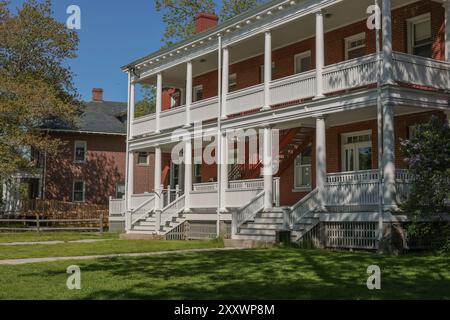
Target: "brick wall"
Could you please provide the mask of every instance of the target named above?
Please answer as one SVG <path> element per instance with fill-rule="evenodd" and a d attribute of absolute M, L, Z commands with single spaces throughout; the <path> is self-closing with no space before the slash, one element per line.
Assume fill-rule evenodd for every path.
<path fill-rule="evenodd" d="M 134 153 L 134 160 L 134 194 L 141 194 L 147 192 L 154 192 L 154 179 L 155 157 L 153 152 L 148 154 L 149 157 L 148 164 L 138 164 L 138 153 Z M 169 182 L 170 176 L 170 161 L 171 157 L 169 153 L 162 153 L 162 172 L 161 177 L 162 183 L 166 187 Z"/>
<path fill-rule="evenodd" d="M 48 157 L 46 169 L 46 199 L 65 201 L 72 201 L 73 183 L 74 180 L 84 180 L 86 191 L 85 196 L 86 202 L 98 204 L 107 204 L 109 196 L 115 196 L 115 188 L 117 183 L 124 183 L 125 179 L 125 155 L 126 145 L 124 136 L 72 133 L 50 133 L 56 139 L 60 139 L 63 143 L 58 149 L 57 153 Z M 74 142 L 78 140 L 87 142 L 87 161 L 84 163 L 74 163 Z"/>

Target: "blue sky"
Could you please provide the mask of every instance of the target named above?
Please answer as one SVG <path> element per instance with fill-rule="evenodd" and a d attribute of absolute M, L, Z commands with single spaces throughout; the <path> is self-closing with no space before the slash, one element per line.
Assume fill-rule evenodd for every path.
<path fill-rule="evenodd" d="M 52 0 L 55 19 L 64 23 L 69 15 L 65 13 L 68 5 L 78 5 L 81 9 L 81 30 L 77 30 L 80 40 L 78 58 L 68 62 L 75 74 L 75 83 L 83 100 L 91 100 L 91 88 L 100 87 L 104 88 L 104 99 L 112 101 L 127 101 L 127 75 L 121 71 L 120 67 L 137 58 L 141 57 L 159 49 L 164 28 L 161 18 L 161 14 L 155 11 L 153 0 Z M 18 6 L 24 1 L 18 0 L 11 0 L 12 9 Z"/>

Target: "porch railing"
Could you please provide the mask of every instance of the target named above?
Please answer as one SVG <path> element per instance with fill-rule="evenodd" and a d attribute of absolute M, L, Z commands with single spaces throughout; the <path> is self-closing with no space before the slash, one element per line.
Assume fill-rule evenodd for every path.
<path fill-rule="evenodd" d="M 242 225 L 244 223 L 255 217 L 257 213 L 264 209 L 264 197 L 265 191 L 261 191 L 255 198 L 251 200 L 243 207 L 233 212 L 232 223 L 232 234 L 234 235 L 238 233 L 239 229 Z"/>
<path fill-rule="evenodd" d="M 124 216 L 126 211 L 126 200 L 124 199 L 116 199 L 110 198 L 109 203 L 109 216 Z"/>

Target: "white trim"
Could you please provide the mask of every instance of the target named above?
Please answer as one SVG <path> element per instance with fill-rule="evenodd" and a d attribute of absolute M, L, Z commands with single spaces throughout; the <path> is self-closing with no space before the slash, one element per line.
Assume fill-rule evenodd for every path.
<path fill-rule="evenodd" d="M 341 168 L 342 172 L 351 172 L 360 171 L 359 164 L 355 153 L 353 156 L 355 157 L 353 165 L 354 169 L 353 171 L 347 170 L 346 171 L 345 146 L 352 146 L 356 149 L 356 145 L 361 144 L 368 144 L 370 148 L 373 148 L 373 141 L 374 135 L 372 129 L 365 130 L 352 132 L 341 133 L 341 138 L 340 144 L 341 148 Z M 348 137 L 357 136 L 363 136 L 366 135 L 371 135 L 370 141 L 347 143 L 346 140 Z M 373 160 L 373 151 L 372 149 L 371 160 L 371 164 Z"/>
<path fill-rule="evenodd" d="M 304 152 L 301 152 L 294 160 L 294 192 L 299 192 L 312 189 L 312 144 L 309 144 L 311 145 L 306 146 L 311 148 L 311 153 L 310 158 L 311 156 L 311 162 L 308 166 L 308 164 L 303 164 L 297 165 L 297 160 L 302 157 L 302 156 Z M 309 185 L 299 186 L 296 185 L 298 176 L 297 170 L 297 166 L 299 168 L 309 167 L 310 169 L 310 178 Z M 300 172 L 300 178 L 302 175 L 300 170 Z"/>
<path fill-rule="evenodd" d="M 75 140 L 74 143 L 74 151 L 73 162 L 76 163 L 86 163 L 87 159 L 87 142 L 85 141 L 79 140 Z M 76 152 L 77 148 L 77 144 L 80 144 L 84 146 L 84 160 L 78 160 L 76 159 L 77 155 Z"/>
<path fill-rule="evenodd" d="M 72 202 L 77 203 L 85 203 L 85 199 L 86 185 L 84 180 L 79 179 L 75 179 L 73 180 L 72 191 Z M 83 184 L 82 197 L 83 198 L 82 201 L 75 201 L 75 184 L 81 182 Z"/>
<path fill-rule="evenodd" d="M 138 152 L 137 160 L 137 164 L 140 166 L 149 166 L 149 153 L 144 151 L 139 151 L 141 152 Z M 140 160 L 140 154 L 144 154 L 145 152 L 146 156 L 146 162 L 144 163 L 142 163 L 138 160 Z"/>
<path fill-rule="evenodd" d="M 347 37 L 344 38 L 345 46 L 345 60 L 349 60 L 348 56 L 349 50 L 354 50 L 364 48 L 366 48 L 367 44 L 366 39 L 366 32 L 360 32 L 362 33 L 355 34 L 351 36 Z M 354 41 L 362 40 L 363 38 L 365 42 L 363 47 L 363 45 L 362 45 L 353 48 L 349 48 L 349 44 Z"/>
<path fill-rule="evenodd" d="M 309 57 L 311 60 L 311 66 L 310 66 L 312 69 L 312 57 L 311 50 L 307 50 L 300 53 L 294 55 L 294 68 L 293 73 L 294 75 L 297 74 L 305 72 L 312 70 L 311 69 L 303 71 L 297 72 L 297 58 L 302 58 Z"/>
<path fill-rule="evenodd" d="M 410 18 L 406 20 L 407 26 L 407 52 L 408 54 L 412 54 L 414 43 L 414 39 L 413 34 L 414 28 L 413 30 L 412 26 L 418 23 L 429 21 L 430 25 L 430 37 L 432 38 L 431 18 L 431 13 L 429 12 L 424 14 L 423 14 Z M 432 43 L 432 39 L 431 40 L 431 45 Z"/>

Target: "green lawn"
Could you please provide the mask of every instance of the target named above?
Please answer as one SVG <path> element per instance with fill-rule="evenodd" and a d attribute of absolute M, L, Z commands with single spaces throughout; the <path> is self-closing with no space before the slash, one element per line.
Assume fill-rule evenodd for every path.
<path fill-rule="evenodd" d="M 112 240 L 95 242 L 93 243 L 68 243 L 49 245 L 31 245 L 9 246 L 0 246 L 0 260 L 13 259 L 51 257 L 81 256 L 86 255 L 99 255 L 123 253 L 136 253 L 160 251 L 173 250 L 179 250 L 203 248 L 209 248 L 222 247 L 223 243 L 217 240 L 205 241 L 188 241 L 140 240 L 116 240 Z"/>
<path fill-rule="evenodd" d="M 414 255 L 395 257 L 360 252 L 354 253 L 291 249 L 259 249 L 254 250 L 179 254 L 153 257 L 104 259 L 78 262 L 74 261 L 13 266 L 0 266 L 0 299 L 214 299 L 419 299 L 450 299 L 450 256 Z M 369 291 L 366 286 L 367 276 L 366 272 L 368 265 L 379 264 L 382 274 L 382 291 Z M 82 290 L 69 291 L 66 287 L 66 268 L 72 264 L 80 265 Z"/>
<path fill-rule="evenodd" d="M 47 232 L 43 233 L 29 232 L 22 233 L 0 233 L 0 243 L 27 242 L 52 241 L 70 241 L 88 239 L 118 239 L 119 235 L 116 233 L 103 233 L 103 234 L 91 232 Z"/>

